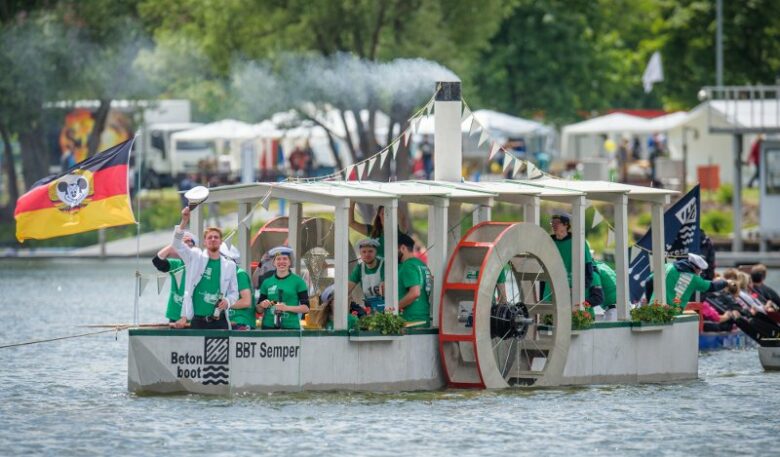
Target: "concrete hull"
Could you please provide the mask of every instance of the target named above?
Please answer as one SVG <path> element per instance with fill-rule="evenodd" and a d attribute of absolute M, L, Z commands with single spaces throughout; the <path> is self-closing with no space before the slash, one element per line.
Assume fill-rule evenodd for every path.
<path fill-rule="evenodd" d="M 194 393 L 218 395 L 249 393 L 312 391 L 403 391 L 436 390 L 445 387 L 445 379 L 441 370 L 438 334 L 436 330 L 413 330 L 407 335 L 395 337 L 370 336 L 354 337 L 344 331 L 326 332 L 261 331 L 257 332 L 187 331 L 135 329 L 130 331 L 129 344 L 128 387 L 132 393 Z M 696 379 L 698 372 L 698 319 L 685 316 L 671 325 L 648 329 L 627 323 L 599 323 L 590 329 L 573 334 L 563 375 L 559 385 L 660 382 Z"/>

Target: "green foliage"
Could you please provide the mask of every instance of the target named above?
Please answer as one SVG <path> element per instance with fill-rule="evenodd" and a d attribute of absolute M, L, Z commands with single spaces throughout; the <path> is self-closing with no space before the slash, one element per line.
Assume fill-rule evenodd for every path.
<path fill-rule="evenodd" d="M 593 311 L 591 307 L 587 307 L 583 309 L 576 309 L 572 311 L 572 330 L 580 330 L 590 328 L 595 320 Z"/>
<path fill-rule="evenodd" d="M 644 227 L 645 228 L 649 228 L 651 225 L 652 221 L 652 217 L 651 213 L 647 212 L 642 212 L 637 218 L 637 224 L 640 228 Z"/>
<path fill-rule="evenodd" d="M 709 234 L 729 235 L 733 229 L 733 218 L 731 213 L 727 211 L 711 210 L 701 215 L 701 228 Z"/>
<path fill-rule="evenodd" d="M 728 206 L 732 204 L 733 200 L 733 185 L 730 183 L 722 183 L 720 187 L 716 190 L 716 200 L 718 204 Z"/>
<path fill-rule="evenodd" d="M 403 333 L 405 321 L 401 316 L 388 312 L 380 313 L 376 312 L 363 316 L 359 321 L 359 329 L 362 331 L 378 332 L 383 335 L 399 335 Z"/>
<path fill-rule="evenodd" d="M 633 308 L 630 312 L 632 320 L 653 324 L 663 324 L 671 322 L 675 316 L 679 314 L 679 308 L 675 306 L 671 306 L 667 304 L 653 303 Z"/>

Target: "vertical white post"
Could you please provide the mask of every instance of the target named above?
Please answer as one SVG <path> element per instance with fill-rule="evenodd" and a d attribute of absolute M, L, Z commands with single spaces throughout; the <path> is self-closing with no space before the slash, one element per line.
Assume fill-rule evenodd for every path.
<path fill-rule="evenodd" d="M 585 257 L 584 253 L 585 245 L 585 229 L 584 225 L 585 219 L 585 196 L 575 198 L 572 204 L 572 262 L 571 266 L 572 282 L 572 302 L 575 306 L 581 304 L 585 299 Z"/>
<path fill-rule="evenodd" d="M 446 256 L 448 259 L 461 239 L 461 203 L 450 202 L 449 206 L 447 209 L 447 225 L 442 228 L 447 237 L 446 250 Z"/>
<path fill-rule="evenodd" d="M 250 232 L 251 220 L 247 220 L 244 226 L 241 222 L 247 217 L 251 210 L 251 205 L 247 202 L 242 201 L 238 203 L 238 223 L 237 227 L 238 241 L 237 247 L 241 253 L 241 258 L 239 264 L 239 266 L 251 275 L 250 267 L 251 263 L 250 242 Z"/>
<path fill-rule="evenodd" d="M 190 222 L 190 232 L 195 235 L 200 245 L 199 247 L 203 245 L 203 222 L 202 211 L 201 209 L 202 205 L 198 205 L 195 209 L 191 211 Z"/>
<path fill-rule="evenodd" d="M 614 203 L 615 223 L 615 260 L 617 288 L 616 302 L 618 320 L 630 320 L 628 303 L 630 302 L 628 280 L 628 218 L 627 214 L 628 204 L 628 199 L 627 195 L 620 195 Z"/>
<path fill-rule="evenodd" d="M 428 256 L 429 268 L 433 276 L 433 296 L 431 297 L 432 315 L 432 327 L 439 327 L 439 312 L 442 287 L 445 280 L 444 276 L 446 271 L 448 255 L 447 246 L 448 239 L 447 235 L 449 199 L 437 199 L 433 205 L 429 207 L 428 246 L 429 244 Z"/>
<path fill-rule="evenodd" d="M 434 140 L 434 178 L 438 181 L 460 182 L 462 175 L 462 146 L 461 117 L 462 107 L 460 82 L 438 82 L 435 97 L 435 108 L 434 119 L 435 123 Z"/>
<path fill-rule="evenodd" d="M 384 205 L 384 234 L 385 244 L 384 248 L 385 288 L 385 305 L 394 308 L 394 313 L 398 315 L 398 280 L 397 276 L 398 272 L 398 217 L 397 213 L 398 209 L 398 201 L 394 199 Z"/>
<path fill-rule="evenodd" d="M 302 248 L 301 237 L 302 204 L 298 202 L 291 202 L 290 204 L 288 222 L 288 244 L 294 251 L 293 265 L 291 266 L 294 273 L 300 275 L 301 259 L 302 254 L 301 249 Z"/>
<path fill-rule="evenodd" d="M 536 225 L 540 224 L 540 197 L 532 197 L 532 202 L 524 204 L 523 207 L 524 215 L 523 213 L 524 222 L 532 223 Z"/>
<path fill-rule="evenodd" d="M 492 216 L 492 207 L 485 205 L 479 205 L 476 211 L 472 215 L 472 222 L 474 226 L 482 222 L 490 221 Z"/>
<path fill-rule="evenodd" d="M 665 264 L 665 245 L 664 222 L 664 205 L 660 203 L 651 203 L 651 210 L 652 250 L 652 260 L 654 295 L 661 303 L 665 303 L 666 299 Z"/>
<path fill-rule="evenodd" d="M 348 214 L 349 208 L 349 199 L 344 199 L 337 203 L 334 210 L 335 214 L 334 220 L 335 226 L 334 242 L 335 258 L 334 257 L 335 267 L 334 298 L 333 322 L 335 330 L 343 330 L 348 328 L 347 324 L 348 306 L 349 301 L 347 280 L 349 272 L 349 220 Z"/>

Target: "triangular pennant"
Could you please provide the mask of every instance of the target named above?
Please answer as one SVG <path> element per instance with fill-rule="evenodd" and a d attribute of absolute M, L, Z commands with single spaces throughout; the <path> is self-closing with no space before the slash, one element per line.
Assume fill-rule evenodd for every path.
<path fill-rule="evenodd" d="M 461 124 L 463 124 L 469 117 L 472 113 L 470 109 L 466 106 L 464 104 L 464 106 L 461 119 Z"/>
<path fill-rule="evenodd" d="M 392 153 L 393 161 L 395 161 L 396 160 L 397 152 L 400 146 L 400 141 L 396 141 L 392 146 Z"/>
<path fill-rule="evenodd" d="M 384 167 L 387 157 L 388 156 L 390 151 L 387 149 L 386 149 L 380 153 L 380 169 L 384 169 Z"/>
<path fill-rule="evenodd" d="M 268 210 L 270 206 L 270 202 L 271 192 L 270 189 L 266 194 L 261 201 L 261 206 L 266 210 Z"/>
<path fill-rule="evenodd" d="M 347 181 L 352 180 L 352 176 L 355 168 L 355 164 L 351 165 L 346 168 L 345 177 L 345 181 Z"/>
<path fill-rule="evenodd" d="M 600 224 L 604 220 L 603 217 L 598 210 L 594 207 L 594 214 L 591 228 L 594 228 Z"/>
<path fill-rule="evenodd" d="M 356 165 L 357 170 L 357 177 L 358 181 L 362 180 L 363 178 L 363 173 L 365 169 L 366 163 L 365 162 L 361 162 Z"/>
<path fill-rule="evenodd" d="M 503 171 L 506 172 L 506 170 L 510 168 L 515 160 L 514 156 L 506 155 L 504 157 L 503 167 Z"/>
<path fill-rule="evenodd" d="M 411 127 L 404 132 L 403 137 L 404 145 L 407 146 L 409 142 L 409 139 L 411 135 Z"/>
<path fill-rule="evenodd" d="M 143 276 L 138 276 L 139 286 L 139 298 L 143 293 L 147 285 L 148 285 L 149 279 Z"/>
<path fill-rule="evenodd" d="M 519 173 L 523 170 L 525 163 L 524 161 L 520 160 L 515 160 L 515 162 L 513 172 L 513 177 L 518 177 Z"/>
<path fill-rule="evenodd" d="M 431 100 L 427 106 L 426 115 L 429 116 L 431 115 L 434 109 L 435 101 L 433 100 Z"/>
<path fill-rule="evenodd" d="M 472 119 L 471 125 L 469 131 L 469 136 L 473 135 L 479 128 L 479 124 L 475 116 L 473 116 Z"/>
<path fill-rule="evenodd" d="M 161 293 L 165 283 L 167 279 L 167 276 L 158 276 L 157 279 L 157 291 L 158 295 Z"/>
<path fill-rule="evenodd" d="M 483 129 L 478 143 L 478 147 L 482 147 L 480 146 L 489 139 L 489 135 L 487 131 L 488 130 Z"/>
<path fill-rule="evenodd" d="M 377 156 L 375 155 L 369 159 L 368 164 L 367 174 L 370 175 L 374 167 L 377 160 Z"/>
<path fill-rule="evenodd" d="M 416 118 L 414 122 L 414 131 L 416 134 L 419 130 L 420 125 L 422 120 L 422 116 L 420 116 Z"/>
<path fill-rule="evenodd" d="M 495 142 L 492 144 L 491 151 L 489 156 L 489 160 L 492 160 L 499 150 L 501 150 L 501 146 L 496 142 Z"/>
<path fill-rule="evenodd" d="M 179 285 L 181 284 L 182 277 L 184 270 L 185 269 L 181 268 L 173 272 L 175 281 L 176 281 L 176 284 Z"/>
<path fill-rule="evenodd" d="M 531 179 L 536 179 L 543 176 L 543 173 L 533 164 L 529 162 L 528 165 L 528 178 Z"/>
<path fill-rule="evenodd" d="M 613 230 L 612 229 L 608 229 L 607 238 L 607 246 L 613 246 L 615 243 L 615 234 Z"/>

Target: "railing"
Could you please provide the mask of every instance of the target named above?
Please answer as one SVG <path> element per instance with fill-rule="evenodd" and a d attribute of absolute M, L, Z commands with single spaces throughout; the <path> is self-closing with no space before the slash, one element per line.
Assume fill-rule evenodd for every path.
<path fill-rule="evenodd" d="M 702 88 L 699 92 L 699 99 L 703 102 L 707 102 L 707 115 L 709 131 L 713 133 L 780 133 L 780 86 L 755 85 L 757 86 L 709 86 Z"/>

